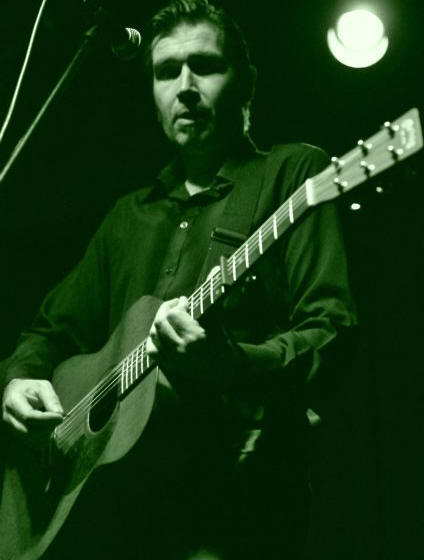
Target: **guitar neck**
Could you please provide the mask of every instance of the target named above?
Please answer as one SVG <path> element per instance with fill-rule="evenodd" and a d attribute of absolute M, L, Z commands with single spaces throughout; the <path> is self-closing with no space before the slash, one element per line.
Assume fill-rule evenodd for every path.
<path fill-rule="evenodd" d="M 332 158 L 332 163 L 320 173 L 306 181 L 226 260 L 222 262 L 220 270 L 213 270 L 206 281 L 188 298 L 189 311 L 192 318 L 199 319 L 204 313 L 224 296 L 226 288 L 229 284 L 237 283 L 258 260 L 305 212 L 309 208 L 328 200 L 334 199 L 421 149 L 423 142 L 418 110 L 412 109 L 392 123 L 385 123 L 382 129 L 365 141 L 360 140 L 356 147 L 340 158 Z M 118 366 L 121 370 L 120 392 L 124 394 L 147 373 L 155 367 L 146 352 L 146 339 L 129 354 Z"/>
<path fill-rule="evenodd" d="M 294 194 L 281 205 L 228 259 L 223 262 L 224 270 L 214 270 L 207 280 L 189 297 L 189 308 L 191 316 L 195 319 L 199 318 L 224 295 L 226 286 L 238 282 L 245 274 L 274 243 L 292 226 L 311 205 L 308 201 L 308 190 L 313 184 L 314 179 L 310 179 L 297 189 Z"/>

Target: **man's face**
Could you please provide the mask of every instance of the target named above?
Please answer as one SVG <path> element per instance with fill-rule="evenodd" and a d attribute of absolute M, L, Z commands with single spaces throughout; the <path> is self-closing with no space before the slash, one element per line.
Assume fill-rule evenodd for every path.
<path fill-rule="evenodd" d="M 234 71 L 224 54 L 222 34 L 212 23 L 202 22 L 197 24 L 181 23 L 168 35 L 154 41 L 152 47 L 153 81 L 153 94 L 160 121 L 165 133 L 171 142 L 182 148 L 209 146 L 217 146 L 232 133 L 241 113 L 237 93 L 237 86 Z"/>

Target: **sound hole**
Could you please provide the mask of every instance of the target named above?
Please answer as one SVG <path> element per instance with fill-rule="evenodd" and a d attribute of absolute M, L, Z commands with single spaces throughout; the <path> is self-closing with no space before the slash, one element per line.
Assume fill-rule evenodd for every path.
<path fill-rule="evenodd" d="M 91 404 L 91 408 L 89 414 L 89 426 L 92 432 L 96 432 L 102 429 L 107 423 L 112 415 L 117 403 L 118 397 L 117 386 L 106 391 L 100 389 L 96 392 Z"/>

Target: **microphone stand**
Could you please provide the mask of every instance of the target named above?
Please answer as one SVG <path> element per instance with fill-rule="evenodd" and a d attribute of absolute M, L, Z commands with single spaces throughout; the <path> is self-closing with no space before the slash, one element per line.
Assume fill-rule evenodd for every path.
<path fill-rule="evenodd" d="M 89 47 L 92 47 L 92 42 L 97 36 L 99 26 L 95 25 L 85 32 L 83 37 L 83 41 L 81 45 L 71 61 L 58 81 L 31 124 L 25 133 L 20 139 L 13 150 L 9 158 L 0 173 L 0 184 L 4 179 L 42 118 L 54 100 L 65 88 L 70 82 L 75 75 L 89 51 Z"/>

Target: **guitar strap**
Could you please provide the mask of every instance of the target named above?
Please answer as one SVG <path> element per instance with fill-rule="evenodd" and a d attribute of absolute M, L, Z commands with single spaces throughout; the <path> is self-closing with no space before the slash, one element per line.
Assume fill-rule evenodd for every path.
<path fill-rule="evenodd" d="M 257 208 L 261 192 L 266 184 L 274 183 L 276 179 L 281 166 L 281 160 L 276 153 L 279 148 L 278 144 L 268 153 L 259 152 L 249 161 L 245 165 L 245 173 L 246 179 L 242 185 L 235 185 L 227 198 L 225 207 L 217 224 L 212 232 L 207 254 L 197 282 L 196 288 L 200 286 L 206 279 L 211 269 L 218 264 L 221 256 L 229 257 L 248 237 L 252 233 L 254 216 Z"/>

